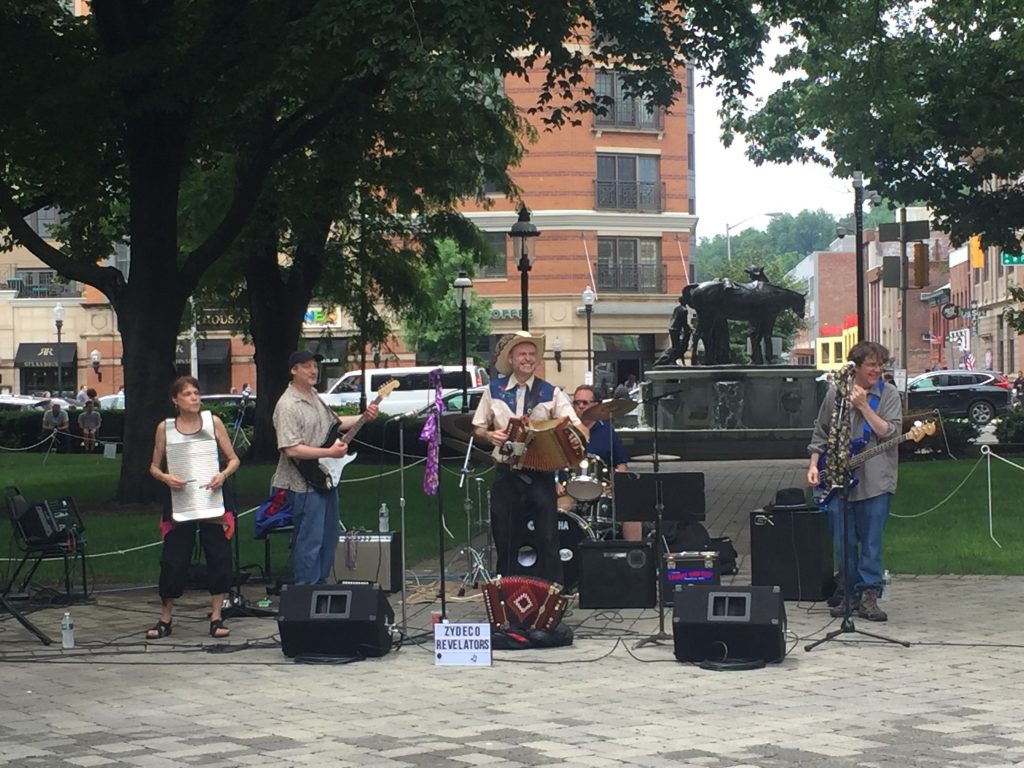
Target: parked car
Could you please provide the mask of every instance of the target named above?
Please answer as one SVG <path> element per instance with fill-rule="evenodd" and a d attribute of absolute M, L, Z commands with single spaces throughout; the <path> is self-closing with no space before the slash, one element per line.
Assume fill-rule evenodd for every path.
<path fill-rule="evenodd" d="M 941 415 L 948 418 L 966 418 L 978 425 L 985 425 L 998 415 L 1006 413 L 1011 408 L 1012 384 L 1004 374 L 990 371 L 944 370 L 925 373 L 913 378 L 908 384 L 908 411 L 929 410 L 938 410 Z"/>
<path fill-rule="evenodd" d="M 247 399 L 247 408 L 254 408 L 255 404 L 255 397 L 244 398 L 239 394 L 205 394 L 201 396 L 202 402 L 208 404 L 217 404 L 238 405 Z M 125 406 L 125 397 L 124 393 L 115 394 L 102 396 L 98 398 L 100 409 L 119 409 L 123 410 Z"/>
<path fill-rule="evenodd" d="M 67 410 L 73 405 L 66 400 L 59 398 L 46 398 L 21 395 L 4 395 L 0 397 L 0 410 L 36 410 L 41 412 L 47 410 L 55 403 L 61 405 L 62 409 Z"/>
<path fill-rule="evenodd" d="M 365 381 L 360 370 L 348 371 L 320 396 L 323 401 L 332 406 L 360 403 L 361 388 L 365 392 L 368 402 L 372 401 L 380 387 L 393 379 L 399 381 L 399 387 L 381 402 L 380 409 L 383 414 L 395 415 L 426 407 L 432 402 L 435 390 L 431 383 L 430 374 L 439 366 L 418 366 L 414 367 L 367 369 Z M 461 391 L 463 375 L 462 366 L 442 366 L 441 382 L 443 395 L 447 396 Z M 487 384 L 489 380 L 486 369 L 476 367 L 467 369 L 467 386 L 478 387 Z"/>
<path fill-rule="evenodd" d="M 458 391 L 442 396 L 443 414 L 456 414 L 462 412 L 462 390 Z M 468 413 L 474 413 L 479 402 L 486 387 L 476 387 L 467 389 L 468 403 Z M 433 406 L 429 405 L 421 408 L 416 417 L 425 419 L 429 416 Z"/>

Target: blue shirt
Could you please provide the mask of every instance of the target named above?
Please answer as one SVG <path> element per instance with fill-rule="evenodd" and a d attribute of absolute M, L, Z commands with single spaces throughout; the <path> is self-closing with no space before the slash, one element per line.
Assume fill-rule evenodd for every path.
<path fill-rule="evenodd" d="M 590 429 L 590 436 L 586 452 L 599 456 L 611 470 L 621 464 L 627 464 L 629 460 L 619 435 L 613 432 L 607 422 L 599 421 L 593 424 Z M 611 443 L 608 442 L 611 436 Z"/>

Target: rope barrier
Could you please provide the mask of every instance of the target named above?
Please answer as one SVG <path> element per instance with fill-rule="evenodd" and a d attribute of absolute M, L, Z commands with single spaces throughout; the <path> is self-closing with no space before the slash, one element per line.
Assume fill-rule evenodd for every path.
<path fill-rule="evenodd" d="M 56 435 L 52 433 L 37 443 L 26 447 L 14 448 L 8 448 L 0 445 L 0 451 L 13 452 L 23 452 L 28 451 L 43 445 L 48 442 L 54 442 L 56 439 Z"/>

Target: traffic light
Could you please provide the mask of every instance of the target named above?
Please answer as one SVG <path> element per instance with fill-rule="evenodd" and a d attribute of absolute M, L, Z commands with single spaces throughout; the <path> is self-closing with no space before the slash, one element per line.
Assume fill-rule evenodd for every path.
<path fill-rule="evenodd" d="M 929 249 L 927 244 L 923 243 L 913 243 L 913 265 L 914 283 L 916 287 L 921 288 L 926 286 L 930 283 L 929 270 Z"/>

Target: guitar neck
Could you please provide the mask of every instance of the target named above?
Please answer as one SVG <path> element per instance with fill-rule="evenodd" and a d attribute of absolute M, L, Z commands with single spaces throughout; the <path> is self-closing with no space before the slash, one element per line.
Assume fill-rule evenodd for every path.
<path fill-rule="evenodd" d="M 911 438 L 913 432 L 908 432 L 880 443 L 872 448 L 861 452 L 850 460 L 849 467 L 851 470 L 859 466 L 875 455 L 885 450 L 894 445 L 905 441 Z"/>
<path fill-rule="evenodd" d="M 340 442 L 347 445 L 350 444 L 360 429 L 370 420 L 364 412 L 357 421 L 343 436 L 339 438 Z M 377 395 L 372 404 L 379 405 L 383 398 Z"/>

